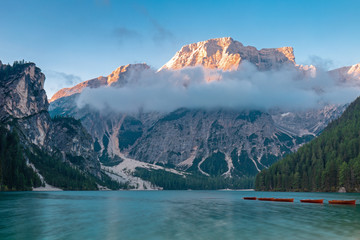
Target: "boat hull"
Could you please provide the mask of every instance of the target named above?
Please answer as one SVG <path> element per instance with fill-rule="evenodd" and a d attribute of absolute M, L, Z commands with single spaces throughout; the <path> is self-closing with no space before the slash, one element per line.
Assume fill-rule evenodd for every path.
<path fill-rule="evenodd" d="M 255 197 L 245 197 L 242 199 L 247 200 L 257 200 L 257 198 Z"/>
<path fill-rule="evenodd" d="M 274 201 L 274 198 L 258 198 L 259 201 Z"/>
<path fill-rule="evenodd" d="M 356 204 L 356 200 L 333 200 L 329 201 L 329 204 L 335 204 L 350 205 L 354 205 Z"/>
<path fill-rule="evenodd" d="M 272 201 L 281 202 L 294 202 L 294 199 L 293 198 L 289 199 L 276 198 Z"/>
<path fill-rule="evenodd" d="M 300 200 L 300 202 L 305 203 L 315 203 L 322 204 L 324 200 L 322 199 L 303 199 L 305 200 Z"/>

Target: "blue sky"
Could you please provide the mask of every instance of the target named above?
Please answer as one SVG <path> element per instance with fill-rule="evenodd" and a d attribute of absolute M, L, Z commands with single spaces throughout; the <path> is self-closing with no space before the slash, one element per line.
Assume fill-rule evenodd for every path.
<path fill-rule="evenodd" d="M 157 69 L 171 58 L 183 45 L 212 38 L 230 36 L 246 45 L 254 46 L 259 49 L 272 47 L 293 46 L 297 63 L 308 64 L 319 62 L 319 58 L 330 68 L 350 65 L 360 62 L 359 31 L 360 13 L 360 1 L 343 0 L 335 1 L 328 0 L 274 1 L 257 0 L 253 1 L 191 1 L 185 0 L 159 1 L 71 0 L 52 1 L 46 0 L 0 0 L 0 60 L 5 63 L 11 63 L 15 60 L 23 59 L 35 62 L 47 75 L 46 89 L 50 97 L 57 89 L 102 75 L 107 75 L 119 66 L 131 63 L 145 62 Z"/>

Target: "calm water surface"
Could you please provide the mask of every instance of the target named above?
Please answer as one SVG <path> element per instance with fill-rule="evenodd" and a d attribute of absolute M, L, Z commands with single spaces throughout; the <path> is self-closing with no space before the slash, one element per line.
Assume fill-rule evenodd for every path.
<path fill-rule="evenodd" d="M 224 239 L 360 239 L 360 206 L 338 206 L 325 204 L 321 205 L 300 203 L 300 199 L 308 198 L 341 199 L 356 199 L 360 203 L 360 194 L 316 193 L 278 193 L 256 192 L 226 191 L 113 191 L 109 192 L 30 192 L 0 193 L 0 239 L 123 239 L 127 240 L 136 239 L 215 239 L 219 240 Z M 272 197 L 295 197 L 295 203 L 248 201 L 242 200 L 243 196 Z"/>

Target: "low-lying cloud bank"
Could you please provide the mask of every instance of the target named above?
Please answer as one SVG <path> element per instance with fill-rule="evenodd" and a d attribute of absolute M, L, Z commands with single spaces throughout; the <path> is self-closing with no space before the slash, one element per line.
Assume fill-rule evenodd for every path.
<path fill-rule="evenodd" d="M 325 71 L 317 70 L 316 76 L 311 76 L 294 69 L 286 69 L 262 72 L 257 70 L 255 66 L 246 62 L 240 66 L 240 71 L 226 72 L 206 69 L 199 67 L 186 68 L 178 71 L 166 71 L 156 72 L 152 70 L 146 70 L 136 78 L 129 77 L 127 85 L 121 88 L 105 87 L 94 89 L 85 89 L 80 95 L 77 103 L 79 108 L 89 106 L 98 110 L 125 112 L 137 112 L 140 108 L 144 111 L 154 111 L 169 112 L 181 107 L 190 108 L 203 108 L 207 109 L 216 108 L 249 109 L 267 110 L 277 108 L 284 110 L 303 110 L 320 107 L 326 104 L 343 104 L 353 101 L 359 94 L 359 85 L 352 83 L 341 83 Z"/>

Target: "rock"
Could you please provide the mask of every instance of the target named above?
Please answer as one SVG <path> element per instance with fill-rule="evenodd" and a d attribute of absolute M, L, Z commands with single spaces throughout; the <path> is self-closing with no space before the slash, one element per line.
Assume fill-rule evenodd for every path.
<path fill-rule="evenodd" d="M 287 64 L 294 67 L 295 59 L 292 47 L 273 48 L 257 50 L 255 47 L 249 46 L 245 46 L 241 43 L 229 37 L 212 39 L 206 41 L 190 44 L 182 47 L 180 51 L 177 52 L 173 58 L 158 70 L 170 69 L 171 70 L 175 70 L 187 67 L 200 65 L 212 69 L 233 70 L 237 70 L 241 62 L 245 60 L 257 66 L 259 70 L 264 70 L 277 69 Z"/>
<path fill-rule="evenodd" d="M 2 65 L 0 72 L 0 124 L 9 125 L 16 127 L 23 145 L 29 147 L 33 144 L 50 154 L 56 154 L 60 152 L 63 156 L 63 160 L 71 162 L 74 157 L 81 157 L 81 161 L 79 161 L 75 164 L 96 176 L 100 176 L 100 165 L 97 159 L 97 155 L 94 151 L 92 138 L 87 132 L 80 122 L 73 119 L 63 118 L 52 120 L 48 111 L 49 104 L 47 98 L 44 87 L 45 76 L 38 67 L 33 63 L 20 63 L 22 64 L 6 65 Z"/>
<path fill-rule="evenodd" d="M 351 83 L 357 85 L 359 85 L 360 83 L 360 63 L 354 65 L 340 68 L 330 71 L 330 74 L 334 76 L 334 77 L 338 79 L 342 82 Z"/>
<path fill-rule="evenodd" d="M 80 93 L 86 88 L 97 88 L 103 86 L 123 87 L 128 81 L 134 81 L 138 78 L 142 71 L 150 69 L 148 65 L 144 63 L 140 64 L 130 64 L 123 66 L 121 66 L 114 70 L 111 74 L 106 77 L 101 76 L 87 81 L 82 82 L 71 88 L 66 88 L 62 89 L 56 93 L 51 97 L 50 102 L 53 102 L 58 99 Z"/>
<path fill-rule="evenodd" d="M 99 77 L 86 81 L 82 82 L 71 88 L 64 88 L 60 90 L 53 95 L 50 100 L 50 102 L 52 102 L 58 99 L 76 94 L 81 93 L 83 89 L 87 88 L 87 87 L 91 88 L 95 88 L 103 86 L 105 86 L 107 82 L 107 78 L 103 77 Z"/>
<path fill-rule="evenodd" d="M 91 135 L 87 131 L 82 125 L 80 121 L 70 118 L 64 117 L 66 118 L 55 118 L 51 123 L 51 127 L 47 133 L 45 142 L 47 146 L 50 146 L 49 150 L 53 152 L 60 151 L 62 154 L 64 160 L 68 160 L 73 163 L 74 163 L 73 159 L 77 159 L 77 162 L 74 164 L 79 166 L 81 170 L 85 170 L 93 175 L 100 177 L 100 167 L 99 163 L 97 159 L 97 155 L 94 151 L 93 146 L 93 141 Z"/>
<path fill-rule="evenodd" d="M 345 110 L 348 105 L 347 104 L 343 105 L 327 105 L 321 108 L 317 109 L 311 109 L 304 111 L 298 111 L 286 112 L 279 110 L 271 110 L 270 113 L 275 123 L 278 127 L 284 131 L 293 135 L 299 136 L 310 135 L 316 136 L 332 121 L 338 118 Z"/>
<path fill-rule="evenodd" d="M 338 191 L 340 193 L 346 193 L 346 191 L 345 187 L 340 187 Z"/>
<path fill-rule="evenodd" d="M 130 64 L 123 66 L 121 66 L 114 70 L 107 78 L 107 84 L 108 86 L 121 87 L 125 85 L 126 83 L 136 81 L 136 79 L 140 77 L 141 73 L 146 70 L 150 69 L 150 68 L 147 64 L 143 63 L 139 64 Z"/>
<path fill-rule="evenodd" d="M 196 157 L 203 159 L 210 157 L 216 150 L 224 153 L 229 160 L 232 156 L 238 159 L 241 155 L 242 166 L 235 164 L 236 174 L 254 174 L 260 169 L 267 167 L 285 154 L 294 151 L 300 146 L 313 138 L 323 129 L 330 120 L 336 118 L 343 111 L 335 107 L 306 113 L 290 113 L 276 112 L 268 113 L 257 111 L 219 110 L 202 110 L 180 109 L 170 113 L 143 113 L 139 114 L 117 113 L 102 113 L 86 108 L 81 109 L 75 108 L 76 95 L 59 99 L 51 103 L 51 114 L 58 114 L 69 115 L 81 120 L 92 136 L 99 143 L 99 154 L 110 159 L 114 159 L 124 154 L 134 159 L 141 161 L 179 167 L 183 169 L 191 168 Z M 233 164 L 230 160 L 230 168 Z"/>
<path fill-rule="evenodd" d="M 162 117 L 136 141 L 134 145 L 129 148 L 129 155 L 134 158 L 146 162 L 178 165 L 187 160 L 193 156 L 205 159 L 217 151 L 224 153 L 229 159 L 233 154 L 237 158 L 242 154 L 244 158 L 242 161 L 248 161 L 247 164 L 254 170 L 261 169 L 270 165 L 278 158 L 284 154 L 293 150 L 296 146 L 292 143 L 293 137 L 283 133 L 277 129 L 270 115 L 264 112 L 256 111 L 216 110 L 209 111 L 199 110 L 179 109 Z M 283 136 L 286 140 L 278 140 Z M 187 167 L 193 166 L 190 162 Z M 236 169 L 239 171 L 244 171 L 244 169 Z"/>
<path fill-rule="evenodd" d="M 7 77 L 6 77 L 1 80 L 0 99 L 0 116 L 3 119 L 8 116 L 15 118 L 23 118 L 28 117 L 43 111 L 47 111 L 49 105 L 45 91 L 43 88 L 44 86 L 45 76 L 41 72 L 39 68 L 36 68 L 35 64 L 31 63 L 20 65 L 17 65 L 18 70 L 3 70 L 4 71 L 15 71 Z"/>

